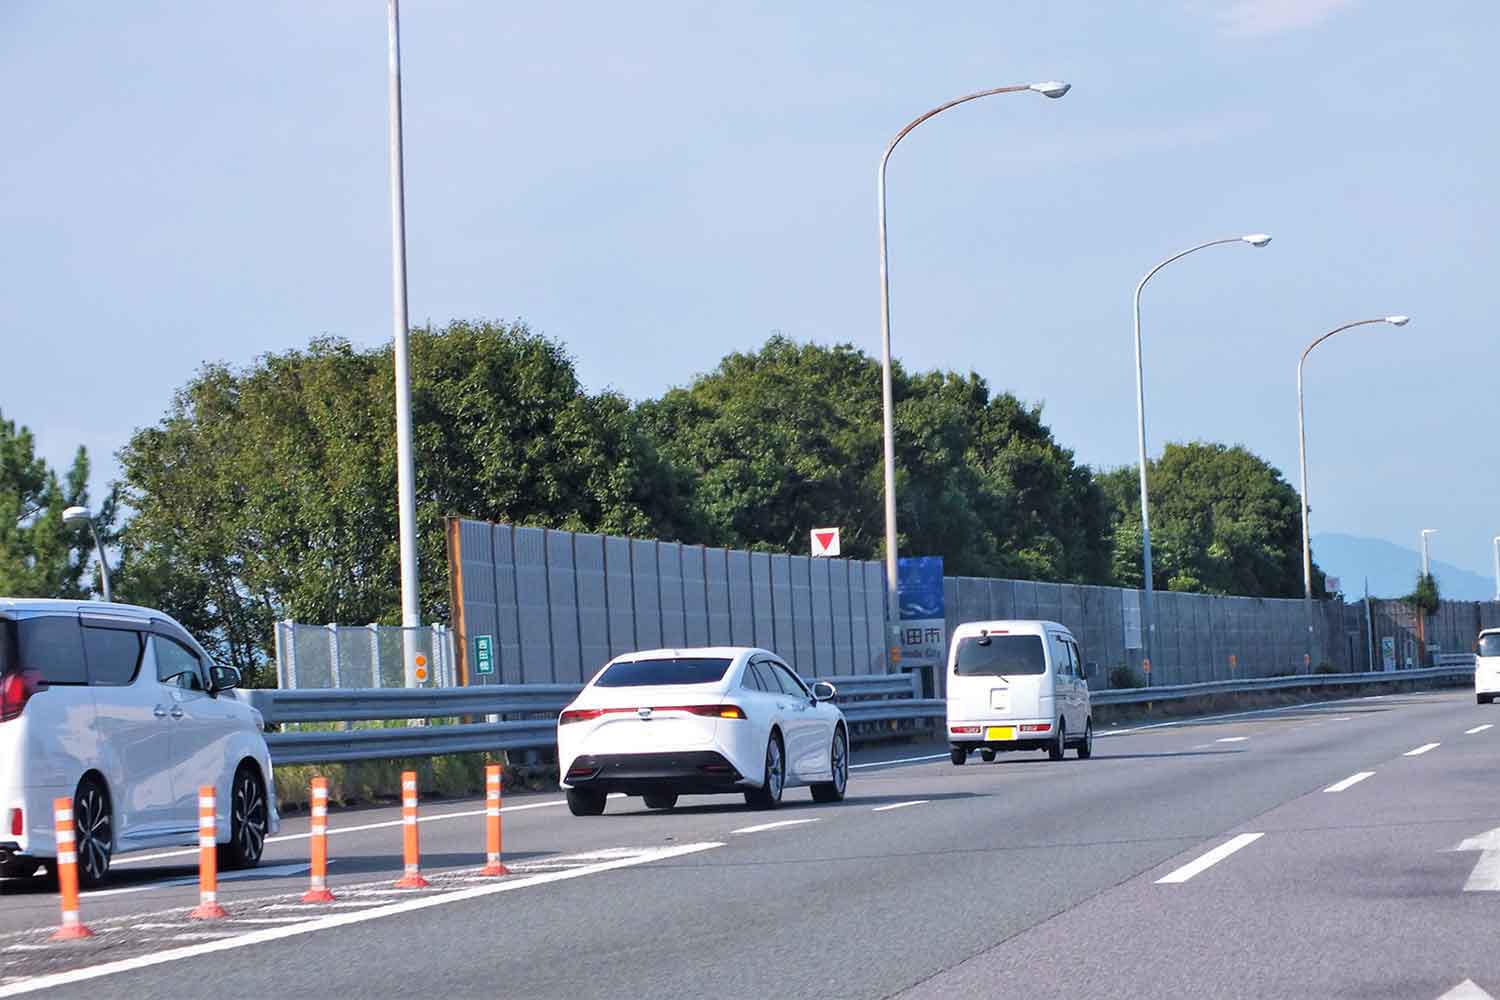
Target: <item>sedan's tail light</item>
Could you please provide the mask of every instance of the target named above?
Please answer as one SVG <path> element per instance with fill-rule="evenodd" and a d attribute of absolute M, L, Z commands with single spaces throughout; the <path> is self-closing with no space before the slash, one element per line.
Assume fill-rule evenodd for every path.
<path fill-rule="evenodd" d="M 708 717 L 728 719 L 745 719 L 746 715 L 740 707 L 732 704 L 714 705 L 668 706 L 652 708 L 653 713 L 668 712 L 681 712 Z"/>
<path fill-rule="evenodd" d="M 0 680 L 0 722 L 7 721 L 19 717 L 26 704 L 33 695 L 48 688 L 40 672 L 36 670 L 25 669 L 4 675 Z"/>
<path fill-rule="evenodd" d="M 562 712 L 558 724 L 567 724 L 593 720 L 603 715 L 603 709 L 570 709 Z"/>

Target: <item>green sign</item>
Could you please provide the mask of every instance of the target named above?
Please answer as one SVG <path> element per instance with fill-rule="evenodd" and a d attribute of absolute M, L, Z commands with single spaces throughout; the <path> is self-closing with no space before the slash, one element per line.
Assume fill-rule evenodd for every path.
<path fill-rule="evenodd" d="M 494 673 L 493 646 L 492 636 L 486 634 L 475 636 L 475 650 L 476 670 L 477 674 L 485 675 Z"/>

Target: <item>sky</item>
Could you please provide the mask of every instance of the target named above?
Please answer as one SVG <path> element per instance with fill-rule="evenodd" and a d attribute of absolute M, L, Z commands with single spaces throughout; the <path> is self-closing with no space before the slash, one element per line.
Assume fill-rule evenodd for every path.
<path fill-rule="evenodd" d="M 1109 3 L 503 4 L 480 0 L 407 0 L 401 11 L 411 321 L 518 319 L 566 344 L 587 387 L 647 399 L 713 368 L 726 352 L 757 349 L 771 333 L 880 351 L 875 172 L 884 145 L 911 118 L 958 95 L 1005 84 L 1062 79 L 1074 89 L 1057 102 L 1029 92 L 974 101 L 921 125 L 892 155 L 888 178 L 893 345 L 903 365 L 973 372 L 1033 403 L 1077 459 L 1101 469 L 1134 463 L 1136 444 L 1131 292 L 1155 262 L 1206 239 L 1265 231 L 1272 244 L 1215 246 L 1160 271 L 1143 293 L 1148 444 L 1205 439 L 1246 445 L 1297 481 L 1296 359 L 1312 338 L 1348 321 L 1405 312 L 1411 325 L 1361 327 L 1321 346 L 1307 363 L 1307 423 L 1314 528 L 1416 546 L 1420 528 L 1435 528 L 1433 558 L 1486 574 L 1500 518 L 1493 338 L 1496 311 L 1494 65 L 1500 9 L 1492 0 L 1123 0 Z M 97 458 L 97 489 L 116 473 L 113 456 L 136 428 L 152 425 L 203 362 L 246 363 L 328 333 L 373 346 L 392 336 L 385 4 L 377 0 L 222 2 L 3 0 L 0 4 L 0 85 L 6 120 L 0 161 L 0 412 L 34 429 L 44 455 L 62 465 L 81 443 Z"/>

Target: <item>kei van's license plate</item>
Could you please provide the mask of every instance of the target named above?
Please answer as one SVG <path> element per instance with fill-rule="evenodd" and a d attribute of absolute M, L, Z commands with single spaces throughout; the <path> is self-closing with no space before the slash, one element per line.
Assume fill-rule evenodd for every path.
<path fill-rule="evenodd" d="M 1015 728 L 1010 726 L 1003 726 L 1001 727 L 988 727 L 986 731 L 986 740 L 1011 740 L 1015 739 Z"/>

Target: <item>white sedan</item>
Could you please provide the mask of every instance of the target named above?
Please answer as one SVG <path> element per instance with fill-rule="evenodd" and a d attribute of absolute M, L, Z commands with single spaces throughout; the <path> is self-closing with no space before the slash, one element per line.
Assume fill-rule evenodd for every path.
<path fill-rule="evenodd" d="M 809 688 L 777 654 L 757 648 L 719 647 L 635 652 L 612 659 L 559 716 L 558 745 L 561 783 L 574 816 L 601 815 L 611 792 L 643 796 L 648 808 L 672 809 L 680 795 L 742 792 L 748 805 L 775 808 L 788 785 L 809 785 L 816 802 L 842 801 L 847 786 L 849 735 L 844 715 L 831 701 L 837 690 L 823 681 Z"/>

